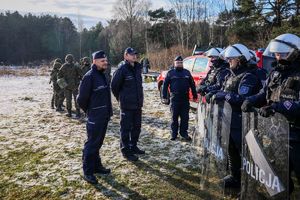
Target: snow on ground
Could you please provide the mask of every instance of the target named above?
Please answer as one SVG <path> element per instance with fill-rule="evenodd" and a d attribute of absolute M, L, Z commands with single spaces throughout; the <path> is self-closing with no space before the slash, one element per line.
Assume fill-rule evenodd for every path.
<path fill-rule="evenodd" d="M 144 83 L 145 98 L 143 113 L 142 129 L 139 146 L 146 151 L 146 155 L 140 157 L 138 162 L 132 163 L 125 160 L 121 155 L 119 148 L 119 106 L 113 97 L 114 115 L 110 121 L 103 147 L 100 152 L 103 164 L 113 170 L 111 175 L 98 177 L 99 183 L 96 187 L 86 183 L 82 178 L 82 148 L 86 137 L 85 124 L 75 119 L 68 119 L 65 114 L 56 112 L 50 108 L 50 102 L 52 90 L 49 84 L 49 78 L 45 76 L 17 77 L 13 76 L 1 76 L 0 81 L 0 188 L 0 199 L 217 199 L 216 194 L 210 194 L 206 191 L 200 191 L 200 181 L 199 168 L 200 156 L 191 144 L 182 140 L 170 141 L 170 112 L 168 107 L 160 103 L 159 96 L 155 82 Z M 190 117 L 190 133 L 195 122 L 195 114 L 191 112 Z"/>

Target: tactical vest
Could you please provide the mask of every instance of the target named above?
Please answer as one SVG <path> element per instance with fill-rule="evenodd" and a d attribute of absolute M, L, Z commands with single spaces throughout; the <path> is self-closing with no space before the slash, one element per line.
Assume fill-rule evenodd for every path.
<path fill-rule="evenodd" d="M 249 74 L 249 71 L 245 71 L 238 75 L 235 75 L 232 71 L 231 74 L 226 81 L 224 89 L 225 92 L 229 92 L 238 93 L 239 85 L 243 77 L 247 74 Z"/>
<path fill-rule="evenodd" d="M 280 102 L 288 100 L 293 101 L 298 101 L 299 99 L 300 85 L 300 72 L 294 71 L 296 70 L 292 70 L 289 72 L 281 72 L 277 71 L 273 72 L 271 78 L 270 76 L 270 81 L 268 85 L 267 95 L 266 95 L 268 103 L 269 102 Z"/>

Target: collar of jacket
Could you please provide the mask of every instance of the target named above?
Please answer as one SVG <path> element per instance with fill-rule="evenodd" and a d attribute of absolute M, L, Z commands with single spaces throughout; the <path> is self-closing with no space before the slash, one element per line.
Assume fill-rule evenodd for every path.
<path fill-rule="evenodd" d="M 91 69 L 92 67 L 93 71 L 96 71 L 100 73 L 102 73 L 106 70 L 98 70 L 96 65 L 94 64 L 92 64 Z"/>

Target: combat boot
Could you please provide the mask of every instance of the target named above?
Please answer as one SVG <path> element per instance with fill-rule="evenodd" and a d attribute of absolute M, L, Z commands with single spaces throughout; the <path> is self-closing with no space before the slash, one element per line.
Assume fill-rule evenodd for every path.
<path fill-rule="evenodd" d="M 97 175 L 106 174 L 110 174 L 111 172 L 111 170 L 107 168 L 103 167 L 105 166 L 101 166 L 96 169 L 94 174 Z"/>
<path fill-rule="evenodd" d="M 68 117 L 72 117 L 72 113 L 71 110 L 68 110 L 68 113 L 65 115 Z"/>

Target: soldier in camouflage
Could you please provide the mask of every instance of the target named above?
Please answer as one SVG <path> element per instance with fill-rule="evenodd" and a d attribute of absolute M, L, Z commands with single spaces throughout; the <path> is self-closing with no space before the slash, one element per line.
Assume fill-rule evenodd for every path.
<path fill-rule="evenodd" d="M 67 84 L 68 85 L 64 88 L 64 92 L 67 104 L 67 116 L 69 117 L 73 116 L 71 115 L 72 105 L 72 95 L 73 95 L 75 102 L 76 113 L 76 117 L 79 118 L 80 116 L 80 110 L 78 105 L 76 101 L 76 97 L 78 94 L 78 88 L 80 81 L 82 77 L 82 73 L 80 67 L 75 66 L 74 63 L 74 58 L 72 54 L 68 54 L 65 58 L 65 62 L 58 72 L 58 74 L 57 78 L 60 79 L 64 79 L 64 80 Z M 60 99 L 60 105 L 64 99 Z"/>
<path fill-rule="evenodd" d="M 53 93 L 51 104 L 51 106 L 54 110 L 55 107 L 57 111 L 63 111 L 62 106 L 63 105 L 59 104 L 59 98 L 64 99 L 64 93 L 62 89 L 61 89 L 57 83 L 57 76 L 58 72 L 61 67 L 62 62 L 60 58 L 55 59 L 55 60 L 53 64 L 53 68 L 50 74 L 50 84 L 52 81 Z"/>
<path fill-rule="evenodd" d="M 81 66 L 82 74 L 84 75 L 91 69 L 91 65 L 90 58 L 89 57 L 85 57 L 82 59 Z"/>

